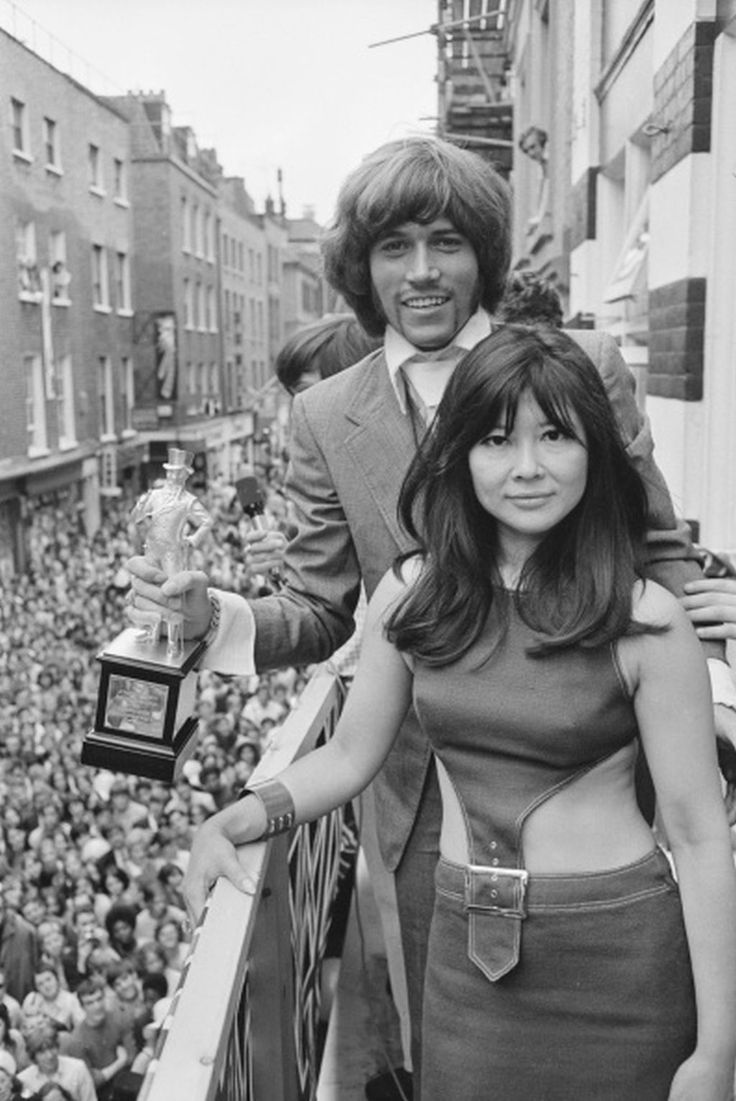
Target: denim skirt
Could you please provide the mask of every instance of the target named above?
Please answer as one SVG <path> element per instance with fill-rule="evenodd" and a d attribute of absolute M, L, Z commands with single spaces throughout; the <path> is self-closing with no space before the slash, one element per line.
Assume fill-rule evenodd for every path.
<path fill-rule="evenodd" d="M 468 935 L 472 921 L 505 922 L 510 918 L 496 914 L 469 914 L 465 904 L 465 867 L 440 859 L 435 875 L 436 895 L 425 984 L 422 1101 L 666 1101 L 675 1071 L 695 1048 L 696 1030 L 694 987 L 678 889 L 665 856 L 659 849 L 635 863 L 604 872 L 575 875 L 529 875 L 517 965 L 495 982 L 487 979 L 476 946 L 494 935 L 488 925 L 480 938 Z"/>

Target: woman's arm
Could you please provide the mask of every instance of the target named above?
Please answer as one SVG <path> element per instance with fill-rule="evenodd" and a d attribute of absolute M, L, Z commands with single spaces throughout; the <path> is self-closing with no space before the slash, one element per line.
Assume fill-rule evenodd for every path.
<path fill-rule="evenodd" d="M 732 1095 L 736 1034 L 736 878 L 716 759 L 711 700 L 706 667 L 701 647 L 678 601 L 658 586 L 649 582 L 635 610 L 637 620 L 668 625 L 666 633 L 623 640 L 620 649 L 625 668 L 633 675 L 635 707 L 643 745 L 656 789 L 659 808 L 677 870 L 695 986 L 697 1013 L 697 1045 L 694 1053 L 677 1072 L 670 1095 L 670 1101 L 728 1101 Z"/>
<path fill-rule="evenodd" d="M 334 736 L 328 743 L 293 763 L 275 778 L 286 787 L 293 801 L 296 825 L 312 820 L 347 802 L 367 785 L 380 768 L 392 745 L 411 700 L 412 675 L 402 656 L 385 638 L 383 626 L 387 610 L 404 586 L 389 572 L 378 586 L 368 608 L 359 665 Z M 258 798 L 249 795 L 205 821 L 195 835 L 183 888 L 189 909 L 196 917 L 203 907 L 207 892 L 218 876 L 225 875 L 238 889 L 250 890 L 237 859 L 235 847 L 261 837 L 267 826 L 264 806 Z"/>

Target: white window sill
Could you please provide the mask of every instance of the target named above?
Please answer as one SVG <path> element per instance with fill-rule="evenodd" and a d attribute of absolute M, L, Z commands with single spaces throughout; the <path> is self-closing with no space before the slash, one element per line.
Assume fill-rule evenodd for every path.
<path fill-rule="evenodd" d="M 108 315 L 112 313 L 112 310 L 110 306 L 103 305 L 99 304 L 94 304 L 93 308 L 95 312 Z"/>
<path fill-rule="evenodd" d="M 14 158 L 23 162 L 29 165 L 34 163 L 34 158 L 22 150 L 18 149 L 13 149 L 12 154 Z"/>
<path fill-rule="evenodd" d="M 59 450 L 63 452 L 71 450 L 78 446 L 78 440 L 69 438 L 64 438 L 60 437 L 59 442 Z"/>
<path fill-rule="evenodd" d="M 99 198 L 104 198 L 107 196 L 107 192 L 102 188 L 95 185 L 89 185 L 89 193 Z"/>
<path fill-rule="evenodd" d="M 64 173 L 63 169 L 56 165 L 48 162 L 45 166 L 45 170 L 49 175 L 53 175 L 57 177 L 63 177 Z"/>
<path fill-rule="evenodd" d="M 120 308 L 116 310 L 118 317 L 131 318 L 134 316 L 134 311 L 126 307 L 127 308 Z"/>
<path fill-rule="evenodd" d="M 102 433 L 100 436 L 100 442 L 105 444 L 117 443 L 117 437 L 115 433 Z"/>
<path fill-rule="evenodd" d="M 121 440 L 129 440 L 137 437 L 138 433 L 136 429 L 130 428 L 124 428 L 121 433 Z"/>
<path fill-rule="evenodd" d="M 51 300 L 51 304 L 54 306 L 64 307 L 66 308 L 70 307 L 72 303 L 70 299 L 65 297 L 53 297 Z"/>
<path fill-rule="evenodd" d="M 125 209 L 130 209 L 130 202 L 126 199 L 119 196 L 115 196 L 114 201 L 115 205 Z"/>
<path fill-rule="evenodd" d="M 31 304 L 40 304 L 43 298 L 42 292 L 33 292 L 19 291 L 18 296 L 19 300 Z"/>
<path fill-rule="evenodd" d="M 50 449 L 46 446 L 41 446 L 31 445 L 28 449 L 28 458 L 41 458 L 50 455 Z"/>

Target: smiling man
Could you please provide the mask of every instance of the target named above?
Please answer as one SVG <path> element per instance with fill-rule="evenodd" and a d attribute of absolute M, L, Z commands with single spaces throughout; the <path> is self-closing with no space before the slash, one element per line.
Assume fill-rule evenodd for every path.
<path fill-rule="evenodd" d="M 209 638 L 204 664 L 225 673 L 241 674 L 325 660 L 350 636 L 362 580 L 369 598 L 384 573 L 410 544 L 397 519 L 397 502 L 403 477 L 442 396 L 447 381 L 465 353 L 491 332 L 493 313 L 503 293 L 510 257 L 510 200 L 508 186 L 488 162 L 449 143 L 427 136 L 385 144 L 369 156 L 345 181 L 338 198 L 336 217 L 322 244 L 327 279 L 353 309 L 367 332 L 383 338 L 383 346 L 353 367 L 308 389 L 293 402 L 287 490 L 296 508 L 300 529 L 286 551 L 281 592 L 251 602 L 207 587 L 205 575 L 189 572 L 167 581 L 140 558 L 129 562 L 139 607 L 177 606 L 186 592 L 185 636 Z M 375 786 L 380 841 L 386 866 L 395 873 L 412 1019 L 412 1051 L 418 1052 L 426 945 L 434 898 L 433 874 L 438 852 L 440 801 L 429 745 L 411 712 Z M 650 490 L 652 576 L 679 594 L 684 581 L 699 574 L 685 528 L 677 523 L 666 487 L 653 461 L 651 436 L 635 402 L 633 380 L 613 341 L 602 333 L 575 334 L 603 377 L 626 444 Z M 241 886 L 241 870 L 217 815 L 202 825 L 194 841 L 186 882 L 189 903 L 199 911 L 207 889 L 219 874 Z M 369 1092 L 369 1098 L 392 1097 L 390 1082 L 385 1093 Z M 268 807 L 269 792 L 259 794 Z"/>

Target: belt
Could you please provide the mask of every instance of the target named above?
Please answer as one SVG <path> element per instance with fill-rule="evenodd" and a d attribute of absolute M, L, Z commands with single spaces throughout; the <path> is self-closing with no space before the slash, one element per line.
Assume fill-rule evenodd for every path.
<path fill-rule="evenodd" d="M 582 903 L 592 905 L 643 896 L 660 890 L 665 882 L 672 882 L 672 873 L 666 857 L 658 848 L 644 857 L 625 866 L 597 872 L 573 874 L 530 875 L 526 869 L 478 865 L 461 865 L 441 858 L 437 866 L 436 883 L 439 892 L 461 901 L 468 920 L 468 955 L 489 980 L 496 981 L 513 969 L 519 961 L 522 923 L 532 909 L 577 907 Z"/>

